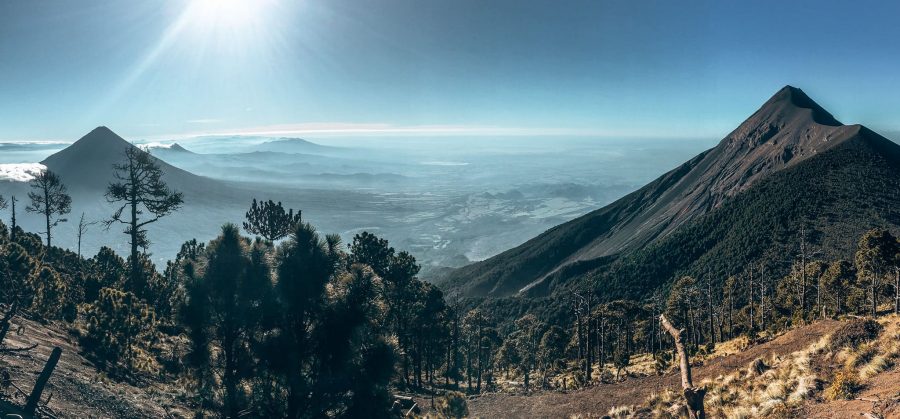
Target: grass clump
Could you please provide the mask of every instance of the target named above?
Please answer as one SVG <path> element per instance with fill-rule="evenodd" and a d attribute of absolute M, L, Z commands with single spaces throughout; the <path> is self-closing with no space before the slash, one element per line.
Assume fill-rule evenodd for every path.
<path fill-rule="evenodd" d="M 612 419 L 625 419 L 630 418 L 634 416 L 635 410 L 633 406 L 618 406 L 612 408 L 608 411 L 607 416 Z"/>
<path fill-rule="evenodd" d="M 848 400 L 854 398 L 861 386 L 853 374 L 846 371 L 841 371 L 836 374 L 830 386 L 825 390 L 824 395 L 827 400 Z"/>
<path fill-rule="evenodd" d="M 770 368 L 761 358 L 756 358 L 749 364 L 747 369 L 750 376 L 759 376 Z"/>

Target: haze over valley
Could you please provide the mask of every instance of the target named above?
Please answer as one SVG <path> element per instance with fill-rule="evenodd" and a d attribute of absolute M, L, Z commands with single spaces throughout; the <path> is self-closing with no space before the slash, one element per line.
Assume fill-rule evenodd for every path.
<path fill-rule="evenodd" d="M 220 181 L 214 191 L 196 187 L 193 180 L 184 180 L 197 192 L 186 195 L 187 212 L 161 220 L 150 234 L 156 263 L 171 259 L 184 241 L 194 238 L 206 240 L 214 236 L 223 220 L 241 220 L 252 197 L 282 201 L 285 206 L 302 209 L 304 218 L 324 232 L 338 232 L 346 240 L 365 229 L 390 239 L 397 248 L 413 252 L 427 268 L 459 267 L 491 256 L 519 244 L 553 226 L 600 207 L 633 190 L 713 143 L 705 139 L 624 139 L 569 137 L 417 137 L 369 138 L 324 137 L 313 140 L 258 136 L 206 136 L 171 140 L 127 139 L 169 164 L 196 175 Z M 94 147 L 108 147 L 101 144 L 66 152 L 64 142 L 0 142 L 0 194 L 26 196 L 23 182 L 48 156 L 61 151 L 74 174 L 65 181 L 75 192 L 71 219 L 85 212 L 90 220 L 111 214 L 113 209 L 103 198 L 106 184 L 96 180 L 90 185 L 79 165 L 101 175 L 105 166 L 111 177 L 114 155 L 97 162 Z M 127 248 L 127 235 L 97 225 L 84 233 L 83 254 L 93 254 L 104 244 L 120 251 Z M 62 246 L 75 247 L 77 221 L 59 225 L 57 239 Z M 26 228 L 39 229 L 41 217 L 20 215 L 19 222 Z"/>

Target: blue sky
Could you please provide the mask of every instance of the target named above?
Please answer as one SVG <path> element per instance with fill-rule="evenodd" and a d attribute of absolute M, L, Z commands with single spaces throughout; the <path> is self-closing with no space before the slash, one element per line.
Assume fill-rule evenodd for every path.
<path fill-rule="evenodd" d="M 0 1 L 0 140 L 76 139 L 97 125 L 106 125 L 128 138 L 163 138 L 205 133 L 262 132 L 305 135 L 420 135 L 542 134 L 608 137 L 722 137 L 785 83 L 800 87 L 846 123 L 861 122 L 879 131 L 900 131 L 900 6 L 895 2 L 770 1 L 745 2 L 450 0 L 82 0 Z"/>

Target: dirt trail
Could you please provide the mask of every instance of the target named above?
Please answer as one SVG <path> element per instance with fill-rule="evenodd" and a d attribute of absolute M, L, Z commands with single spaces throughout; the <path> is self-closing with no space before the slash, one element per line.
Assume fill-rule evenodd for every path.
<path fill-rule="evenodd" d="M 599 385 L 566 393 L 546 391 L 535 392 L 530 395 L 488 394 L 480 396 L 469 401 L 469 410 L 472 417 L 491 418 L 554 418 L 567 417 L 574 414 L 601 416 L 614 406 L 629 405 L 641 403 L 652 393 L 670 389 L 676 390 L 680 388 L 680 379 L 675 373 L 664 376 L 654 376 L 631 378 L 619 383 Z M 693 368 L 695 382 L 708 378 L 712 378 L 747 366 L 749 362 L 758 357 L 768 357 L 773 354 L 784 355 L 805 348 L 822 337 L 834 331 L 841 322 L 835 321 L 823 321 L 789 331 L 769 342 L 749 348 L 741 353 L 709 360 L 705 365 Z"/>
<path fill-rule="evenodd" d="M 111 382 L 100 374 L 91 363 L 81 356 L 75 339 L 58 324 L 42 325 L 26 319 L 16 318 L 3 344 L 8 347 L 24 347 L 37 344 L 36 348 L 24 354 L 7 354 L 0 358 L 0 368 L 9 371 L 14 384 L 28 393 L 54 347 L 59 346 L 63 351 L 59 362 L 44 391 L 42 400 L 50 399 L 49 406 L 57 416 L 64 418 L 165 418 L 180 407 L 171 403 L 171 395 L 165 395 L 157 385 L 140 388 L 125 383 Z M 12 401 L 20 407 L 25 403 L 21 395 Z M 22 334 L 16 332 L 21 325 Z"/>

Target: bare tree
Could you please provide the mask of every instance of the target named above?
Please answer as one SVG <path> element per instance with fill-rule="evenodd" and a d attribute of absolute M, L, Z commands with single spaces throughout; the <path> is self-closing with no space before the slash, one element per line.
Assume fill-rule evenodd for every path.
<path fill-rule="evenodd" d="M 34 179 L 31 180 L 30 185 L 33 191 L 28 193 L 31 203 L 26 208 L 27 212 L 39 213 L 45 215 L 46 227 L 45 233 L 46 237 L 47 247 L 51 247 L 51 229 L 61 222 L 66 222 L 68 219 L 60 218 L 71 211 L 71 197 L 68 195 L 66 186 L 62 183 L 58 175 L 48 170 L 46 170 L 35 175 Z"/>
<path fill-rule="evenodd" d="M 87 232 L 88 228 L 93 225 L 98 224 L 98 221 L 94 221 L 88 222 L 85 221 L 85 214 L 86 213 L 82 212 L 79 222 L 77 232 L 77 253 L 80 258 L 81 256 L 81 251 L 82 239 L 83 235 Z"/>
<path fill-rule="evenodd" d="M 133 284 L 140 280 L 141 272 L 138 249 L 148 247 L 150 242 L 147 236 L 146 226 L 179 209 L 183 203 L 183 193 L 170 190 L 162 179 L 162 170 L 149 153 L 136 147 L 128 147 L 124 154 L 124 163 L 114 165 L 116 182 L 110 183 L 106 193 L 107 202 L 121 204 L 109 220 L 104 221 L 108 229 L 113 222 L 126 225 L 124 233 L 130 235 L 131 255 L 130 261 L 131 269 L 130 277 Z M 140 218 L 145 212 L 149 214 L 149 218 Z"/>

